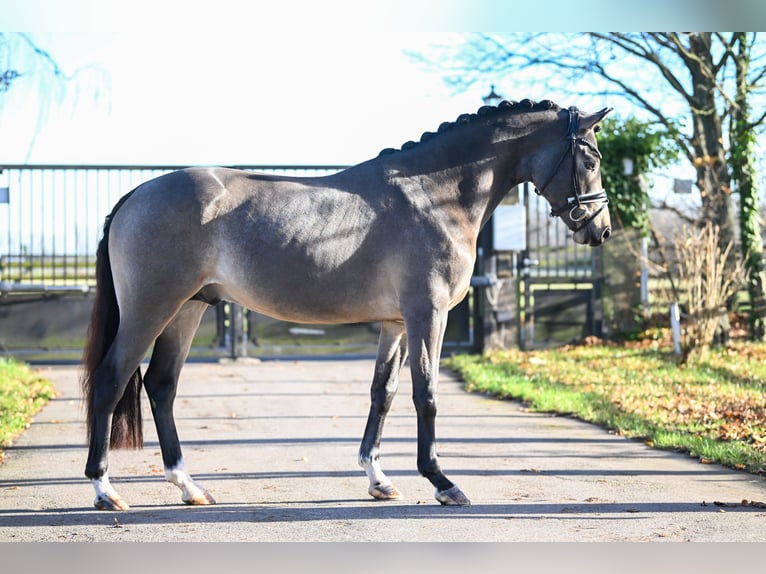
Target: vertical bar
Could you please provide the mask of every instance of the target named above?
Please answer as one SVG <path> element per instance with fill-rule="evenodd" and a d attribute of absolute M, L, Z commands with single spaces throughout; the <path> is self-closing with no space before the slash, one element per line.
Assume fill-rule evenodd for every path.
<path fill-rule="evenodd" d="M 7 248 L 7 252 L 8 256 L 11 256 L 13 252 L 12 239 L 12 233 L 11 224 L 12 220 L 13 200 L 14 191 L 13 188 L 13 178 L 14 170 L 8 170 L 7 180 L 8 184 L 8 198 L 9 200 L 7 212 L 8 216 L 7 227 L 7 239 L 8 243 Z M 8 276 L 6 279 L 10 281 L 12 280 L 12 259 L 7 261 L 7 267 L 9 271 Z"/>
<path fill-rule="evenodd" d="M 55 171 L 48 171 L 48 175 L 50 179 L 50 189 L 48 192 L 50 199 L 50 221 L 51 239 L 50 248 L 51 252 L 50 259 L 51 270 L 46 278 L 46 282 L 50 281 L 55 285 L 61 273 L 59 266 L 57 245 L 58 247 L 57 234 L 58 227 L 57 222 L 56 196 Z"/>
<path fill-rule="evenodd" d="M 75 282 L 79 282 L 79 273 L 80 261 L 77 250 L 77 237 L 78 235 L 76 227 L 78 208 L 78 201 L 76 181 L 76 171 L 73 170 L 70 177 L 72 191 L 67 193 L 71 198 L 73 209 L 73 220 L 71 224 L 71 232 L 72 236 L 69 249 L 71 250 L 73 261 L 72 274 Z"/>
<path fill-rule="evenodd" d="M 26 193 L 24 185 L 23 178 L 24 172 L 19 169 L 18 176 L 18 188 L 17 192 L 18 202 L 18 211 L 16 229 L 16 245 L 15 249 L 16 255 L 16 272 L 17 280 L 20 280 L 22 267 L 21 257 L 22 255 L 23 231 L 25 218 L 24 217 L 23 204 L 29 200 L 25 197 Z"/>
<path fill-rule="evenodd" d="M 30 172 L 30 180 L 31 182 L 28 191 L 30 198 L 29 229 L 29 235 L 30 239 L 29 244 L 27 247 L 27 255 L 31 258 L 34 251 L 34 237 L 35 219 L 34 221 L 35 206 L 37 202 L 37 198 L 35 193 L 36 185 L 31 181 L 33 180 L 32 176 L 35 172 Z M 34 279 L 34 266 L 31 270 L 32 279 Z"/>
<path fill-rule="evenodd" d="M 670 316 L 671 330 L 674 349 L 674 355 L 681 355 L 681 337 L 679 304 L 675 301 L 670 304 Z"/>
<path fill-rule="evenodd" d="M 642 236 L 641 239 L 640 274 L 640 300 L 643 312 L 647 315 L 649 307 L 649 290 L 648 285 L 649 281 L 648 258 L 648 237 Z"/>
<path fill-rule="evenodd" d="M 562 230 L 562 223 L 560 218 L 556 218 L 555 223 L 557 227 L 557 248 L 564 263 L 560 266 L 557 274 L 565 278 L 569 278 L 571 274 L 570 245 L 570 240 L 567 233 Z"/>
<path fill-rule="evenodd" d="M 247 334 L 244 323 L 244 309 L 240 304 L 228 303 L 229 315 L 229 357 L 234 360 L 238 358 L 243 358 L 247 356 Z"/>

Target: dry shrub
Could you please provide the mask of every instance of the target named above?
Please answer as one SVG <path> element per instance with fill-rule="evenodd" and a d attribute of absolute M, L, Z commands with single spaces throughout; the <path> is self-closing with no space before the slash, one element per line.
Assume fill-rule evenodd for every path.
<path fill-rule="evenodd" d="M 703 228 L 694 228 L 685 226 L 676 240 L 676 254 L 678 262 L 679 290 L 680 303 L 685 312 L 684 316 L 685 322 L 681 337 L 682 363 L 702 359 L 712 343 L 722 318 L 726 316 L 728 302 L 736 293 L 744 281 L 744 274 L 742 262 L 730 256 L 733 246 L 730 242 L 723 250 L 719 246 L 719 232 L 717 227 L 708 222 Z"/>

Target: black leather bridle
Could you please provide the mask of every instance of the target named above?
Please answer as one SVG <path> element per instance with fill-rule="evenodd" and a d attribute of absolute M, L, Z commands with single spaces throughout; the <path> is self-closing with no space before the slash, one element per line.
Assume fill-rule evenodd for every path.
<path fill-rule="evenodd" d="M 535 189 L 536 193 L 543 195 L 546 188 L 557 174 L 566 157 L 572 155 L 572 195 L 568 197 L 565 204 L 551 208 L 550 217 L 562 216 L 569 209 L 569 218 L 575 226 L 574 233 L 586 227 L 599 213 L 605 209 L 608 203 L 608 198 L 605 190 L 587 193 L 581 193 L 576 160 L 577 144 L 582 144 L 588 147 L 601 159 L 601 154 L 595 146 L 583 138 L 577 137 L 579 129 L 579 111 L 575 106 L 568 109 L 569 115 L 569 121 L 566 139 L 570 142 L 564 153 L 551 174 L 547 179 L 544 184 Z M 600 207 L 589 215 L 584 205 L 595 203 L 601 203 Z"/>

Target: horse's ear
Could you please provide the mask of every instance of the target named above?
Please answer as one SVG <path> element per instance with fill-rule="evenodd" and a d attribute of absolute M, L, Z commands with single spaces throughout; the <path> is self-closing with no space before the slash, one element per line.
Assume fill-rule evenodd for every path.
<path fill-rule="evenodd" d="M 614 109 L 606 107 L 597 112 L 589 114 L 582 114 L 579 119 L 579 130 L 585 130 L 594 128 L 598 123 L 602 121 L 605 116 L 610 113 Z"/>

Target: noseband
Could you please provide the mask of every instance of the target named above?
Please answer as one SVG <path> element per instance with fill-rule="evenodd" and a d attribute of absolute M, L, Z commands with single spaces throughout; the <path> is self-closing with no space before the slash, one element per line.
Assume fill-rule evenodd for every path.
<path fill-rule="evenodd" d="M 563 162 L 568 155 L 572 156 L 572 195 L 568 197 L 565 204 L 550 210 L 550 217 L 557 217 L 569 210 L 569 218 L 575 224 L 580 224 L 572 231 L 577 232 L 586 226 L 605 208 L 608 203 L 606 191 L 587 193 L 580 193 L 580 187 L 576 160 L 577 144 L 582 144 L 588 147 L 601 159 L 602 155 L 595 146 L 583 138 L 576 137 L 579 129 L 579 111 L 575 106 L 568 109 L 569 115 L 569 124 L 566 138 L 570 143 L 550 176 L 540 188 L 535 190 L 538 195 L 543 195 L 545 189 L 557 174 Z M 600 207 L 588 216 L 585 204 L 601 203 Z"/>

